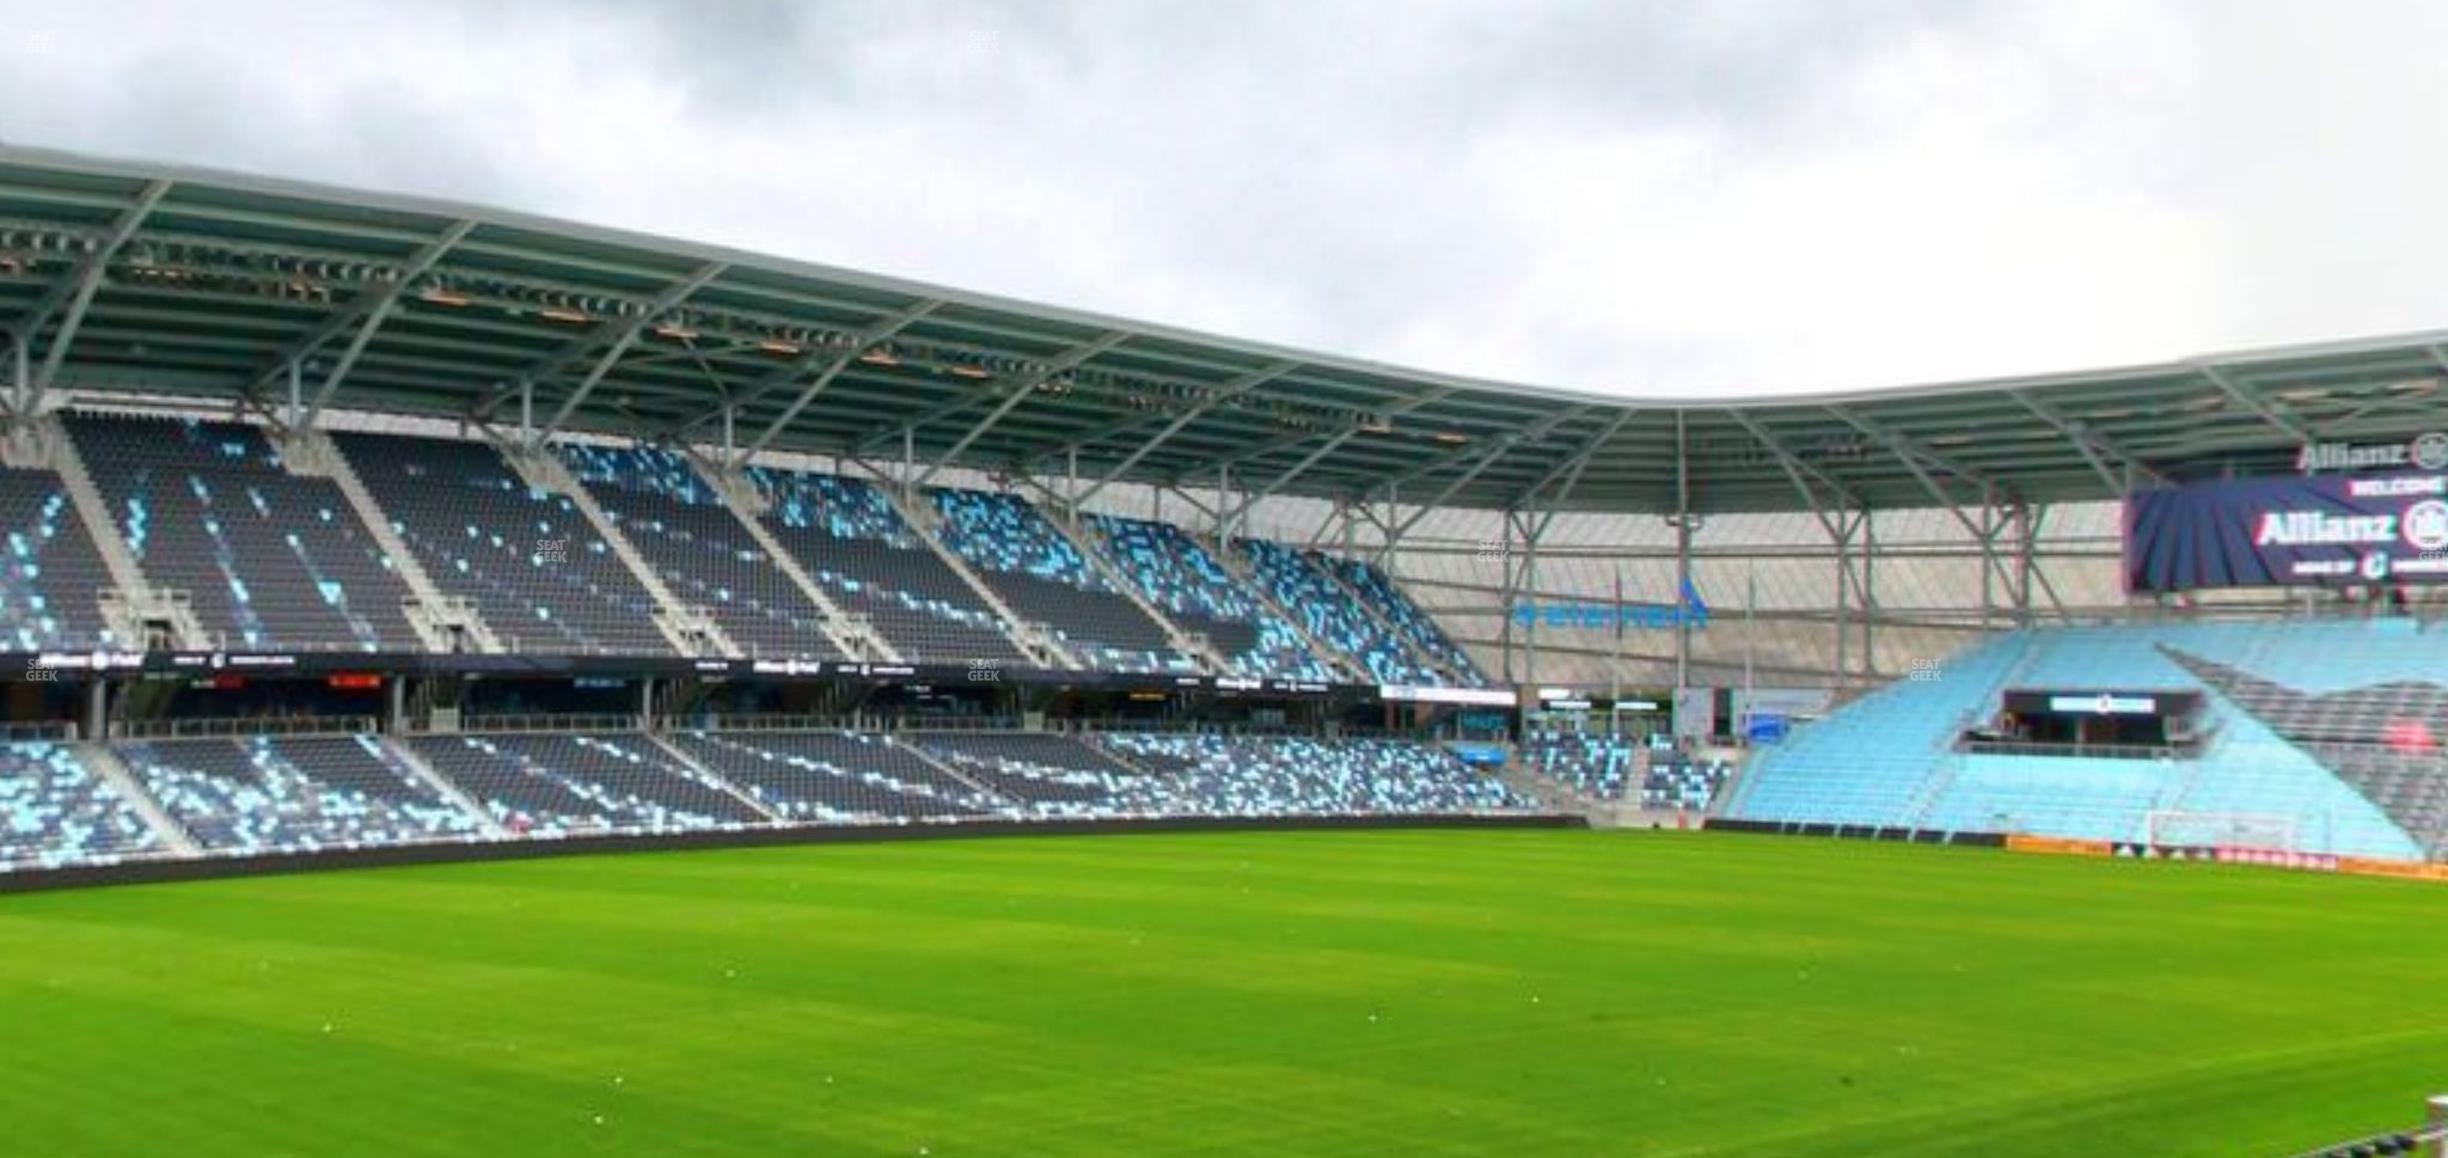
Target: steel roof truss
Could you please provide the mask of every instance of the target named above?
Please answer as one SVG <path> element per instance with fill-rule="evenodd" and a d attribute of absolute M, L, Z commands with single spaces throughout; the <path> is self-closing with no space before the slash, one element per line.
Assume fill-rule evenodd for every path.
<path fill-rule="evenodd" d="M 922 487 L 947 465 L 954 461 L 1007 414 L 1032 395 L 1039 386 L 1060 374 L 1076 368 L 1098 355 L 1127 341 L 1130 334 L 1115 330 L 1065 352 L 1043 366 L 1011 381 L 1007 388 L 1009 396 L 970 429 L 948 449 L 934 456 L 935 462 L 916 477 L 913 488 Z M 905 435 L 915 429 L 914 423 L 903 428 Z"/>
<path fill-rule="evenodd" d="M 540 445 L 572 415 L 584 402 L 649 326 L 728 268 L 723 262 L 708 262 L 697 267 L 688 276 L 660 292 L 648 308 L 628 318 L 609 322 L 567 346 L 521 378 L 530 385 L 595 344 L 609 339 L 610 344 L 596 360 L 592 368 L 541 427 L 528 434 L 530 445 Z"/>
<path fill-rule="evenodd" d="M 1223 383 L 1204 400 L 1184 411 L 1073 500 L 1075 506 L 1087 502 L 1197 418 L 1219 405 L 1241 396 L 1296 369 L 1296 363 L 1280 362 Z"/>
<path fill-rule="evenodd" d="M 28 416 L 38 412 L 43 395 L 55 378 L 104 279 L 110 261 L 132 237 L 170 189 L 168 180 L 156 180 L 146 185 L 133 204 L 119 217 L 106 237 L 67 278 L 55 284 L 17 326 L 16 341 L 27 344 L 63 301 L 68 298 L 67 310 L 48 345 L 42 363 L 23 395 L 19 412 Z"/>

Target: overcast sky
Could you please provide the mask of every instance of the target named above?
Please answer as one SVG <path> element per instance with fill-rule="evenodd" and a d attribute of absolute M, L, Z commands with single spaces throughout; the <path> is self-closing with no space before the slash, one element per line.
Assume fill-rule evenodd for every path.
<path fill-rule="evenodd" d="M 1625 394 L 1693 396 L 1884 386 L 2168 358 L 2245 346 L 2447 327 L 2448 2 L 1977 3 L 1841 0 L 1746 3 L 1209 3 L 1198 0 L 975 4 L 643 0 L 273 4 L 11 0 L 0 70 L 0 139 L 454 197 L 1433 369 Z"/>

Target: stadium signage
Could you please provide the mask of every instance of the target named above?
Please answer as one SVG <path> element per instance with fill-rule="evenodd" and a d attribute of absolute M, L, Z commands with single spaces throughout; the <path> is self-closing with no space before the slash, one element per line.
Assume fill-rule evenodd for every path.
<path fill-rule="evenodd" d="M 2136 493 L 2127 499 L 2125 559 L 2129 588 L 2138 591 L 2173 591 L 2237 587 L 2448 582 L 2448 473 L 2424 472 L 2365 477 L 2273 477 L 2201 483 Z"/>
<path fill-rule="evenodd" d="M 2308 475 L 2326 472 L 2391 470 L 2409 468 L 2430 471 L 2448 470 L 2448 432 L 2434 431 L 2403 442 L 2372 444 L 2333 442 L 2307 443 L 2299 449 L 2296 466 L 2299 472 Z"/>
<path fill-rule="evenodd" d="M 2158 711 L 2158 703 L 2152 698 L 2101 694 L 2097 695 L 2053 695 L 2048 702 L 2050 711 L 2069 714 L 2129 715 L 2155 715 Z"/>
<path fill-rule="evenodd" d="M 89 653 L 44 652 L 38 654 L 29 666 L 49 670 L 65 669 L 72 670 L 92 670 L 131 669 L 143 667 L 143 653 L 94 651 Z"/>
<path fill-rule="evenodd" d="M 1512 706 L 1517 702 L 1515 693 L 1506 689 L 1384 685 L 1379 688 L 1379 699 L 1388 702 L 1410 702 L 1442 704 L 1497 706 Z"/>
<path fill-rule="evenodd" d="M 1605 602 L 1542 602 L 1532 599 L 1516 600 L 1511 609 L 1511 617 L 1519 627 L 1545 626 L 1560 628 L 1631 630 L 1667 630 L 1687 625 L 1695 629 L 1706 628 L 1711 611 L 1689 580 L 1683 584 L 1682 600 L 1676 604 Z"/>

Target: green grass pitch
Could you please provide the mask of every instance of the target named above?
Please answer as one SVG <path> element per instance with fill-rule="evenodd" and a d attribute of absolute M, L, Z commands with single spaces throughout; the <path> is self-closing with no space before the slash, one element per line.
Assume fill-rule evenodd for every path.
<path fill-rule="evenodd" d="M 960 1155 L 2275 1154 L 2414 1121 L 2448 1076 L 2448 888 L 2277 872 L 1769 838 L 1561 831 L 1380 831 L 1004 839 L 571 858 L 0 896 L 0 1154 L 325 1154 Z"/>

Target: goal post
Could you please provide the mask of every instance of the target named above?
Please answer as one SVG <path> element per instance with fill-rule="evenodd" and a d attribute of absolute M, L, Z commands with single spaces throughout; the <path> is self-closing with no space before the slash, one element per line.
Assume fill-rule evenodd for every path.
<path fill-rule="evenodd" d="M 2153 810 L 2146 814 L 2144 836 L 2146 845 L 2157 848 L 2242 849 L 2278 852 L 2299 852 L 2297 818 L 2287 814 L 2175 810 Z"/>

